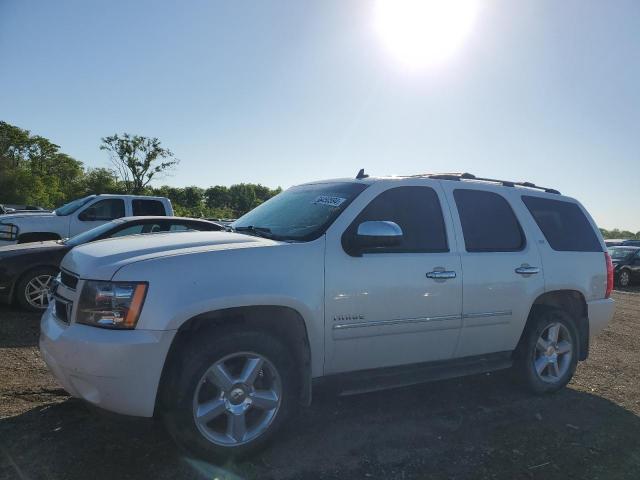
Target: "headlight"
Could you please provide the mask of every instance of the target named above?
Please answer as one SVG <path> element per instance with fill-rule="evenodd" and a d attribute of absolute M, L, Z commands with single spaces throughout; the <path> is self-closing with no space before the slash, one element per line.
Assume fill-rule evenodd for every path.
<path fill-rule="evenodd" d="M 17 239 L 18 231 L 18 227 L 12 224 L 0 224 L 0 240 L 7 240 L 12 241 Z"/>
<path fill-rule="evenodd" d="M 127 282 L 86 281 L 80 297 L 76 322 L 97 327 L 116 329 L 133 329 L 136 325 L 144 302 L 147 289 L 147 283 Z"/>

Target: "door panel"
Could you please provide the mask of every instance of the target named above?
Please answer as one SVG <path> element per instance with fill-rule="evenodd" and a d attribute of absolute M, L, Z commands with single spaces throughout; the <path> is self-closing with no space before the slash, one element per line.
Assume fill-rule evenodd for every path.
<path fill-rule="evenodd" d="M 526 231 L 531 232 L 531 221 L 512 197 L 510 191 L 503 188 L 488 192 L 486 188 L 478 191 L 501 197 L 493 197 L 484 203 L 482 199 L 473 198 L 457 203 L 454 193 L 456 189 L 468 190 L 473 188 L 451 182 L 443 182 L 451 208 L 460 249 L 462 268 L 464 272 L 463 286 L 462 329 L 455 357 L 461 357 L 513 350 L 517 345 L 533 302 L 544 290 L 544 278 L 538 250 L 533 239 L 527 238 Z M 536 267 L 538 272 L 522 274 L 515 271 L 521 267 Z M 459 208 L 463 211 L 463 218 L 472 218 L 466 223 L 460 221 Z M 464 213 L 464 204 L 472 207 Z M 523 244 L 516 245 L 521 239 Z M 520 270 L 532 272 L 536 270 Z"/>
<path fill-rule="evenodd" d="M 70 223 L 70 229 L 69 236 L 72 237 L 82 232 L 89 230 L 112 220 L 126 216 L 125 209 L 125 202 L 121 199 L 108 198 L 106 199 L 100 199 L 86 206 L 79 212 L 72 215 L 72 219 Z"/>
<path fill-rule="evenodd" d="M 439 220 L 434 220 L 435 210 L 416 210 L 414 192 L 402 201 L 415 205 L 402 204 L 399 210 L 391 203 L 392 197 L 380 197 L 385 199 L 376 211 L 385 218 L 372 218 L 369 211 L 360 212 L 383 192 L 390 190 L 388 183 L 379 182 L 363 192 L 327 233 L 327 245 L 325 265 L 325 373 L 334 373 L 447 359 L 453 356 L 461 325 L 462 291 L 461 265 L 458 253 L 445 245 L 455 245 L 451 233 L 451 222 L 448 214 L 443 217 L 438 205 Z M 405 242 L 399 247 L 375 253 L 365 253 L 358 257 L 348 255 L 342 247 L 342 235 L 364 220 L 381 220 L 394 221 L 406 231 Z M 446 279 L 427 278 L 427 273 L 434 271 L 455 272 L 455 277 Z M 426 245 L 425 250 L 436 249 L 441 234 L 446 251 L 418 251 L 420 245 Z M 412 226 L 414 222 L 427 222 L 432 227 L 417 232 Z M 436 201 L 442 203 L 442 193 L 429 189 Z M 418 216 L 414 221 L 407 217 L 407 210 Z M 429 188 L 417 180 L 414 185 Z"/>

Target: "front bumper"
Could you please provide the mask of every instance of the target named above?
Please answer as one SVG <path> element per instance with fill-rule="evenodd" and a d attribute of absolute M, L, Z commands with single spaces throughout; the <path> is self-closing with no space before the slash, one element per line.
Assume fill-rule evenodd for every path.
<path fill-rule="evenodd" d="M 75 397 L 83 399 L 97 406 L 117 413 L 136 416 L 149 417 L 153 416 L 158 387 L 164 362 L 176 331 L 129 330 L 125 331 L 109 330 L 72 323 L 68 325 L 59 321 L 52 312 L 52 308 L 48 308 L 41 319 L 40 349 L 43 359 L 65 390 Z"/>
<path fill-rule="evenodd" d="M 8 240 L 0 239 L 0 247 L 5 246 L 17 244 L 17 239 L 15 240 Z"/>
<path fill-rule="evenodd" d="M 589 325 L 590 338 L 596 335 L 610 322 L 613 317 L 615 308 L 615 303 L 613 299 L 609 298 L 587 302 Z"/>

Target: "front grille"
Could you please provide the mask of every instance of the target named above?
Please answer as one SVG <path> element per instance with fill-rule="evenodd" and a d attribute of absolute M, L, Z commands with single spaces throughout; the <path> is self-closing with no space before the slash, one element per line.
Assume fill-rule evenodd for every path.
<path fill-rule="evenodd" d="M 67 287 L 73 290 L 75 290 L 76 287 L 78 282 L 78 277 L 64 271 L 61 271 L 61 283 Z"/>

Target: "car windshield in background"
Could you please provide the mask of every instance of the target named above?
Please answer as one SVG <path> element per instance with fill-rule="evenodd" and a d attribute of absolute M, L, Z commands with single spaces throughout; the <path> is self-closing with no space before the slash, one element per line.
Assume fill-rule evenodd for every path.
<path fill-rule="evenodd" d="M 62 242 L 66 245 L 73 247 L 95 240 L 98 237 L 110 230 L 114 228 L 118 223 L 123 223 L 117 219 L 94 228 L 79 234 Z"/>
<path fill-rule="evenodd" d="M 249 212 L 230 225 L 235 230 L 279 240 L 302 241 L 309 241 L 321 236 L 337 217 L 367 186 L 361 183 L 349 182 L 336 182 L 305 185 L 293 187 L 281 193 Z"/>
<path fill-rule="evenodd" d="M 54 213 L 59 216 L 63 216 L 70 215 L 95 197 L 95 194 L 84 198 L 77 199 L 62 206 L 55 210 L 54 209 Z"/>
<path fill-rule="evenodd" d="M 638 249 L 627 248 L 613 247 L 609 247 L 608 250 L 612 260 L 622 260 L 635 253 Z"/>

